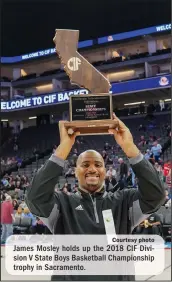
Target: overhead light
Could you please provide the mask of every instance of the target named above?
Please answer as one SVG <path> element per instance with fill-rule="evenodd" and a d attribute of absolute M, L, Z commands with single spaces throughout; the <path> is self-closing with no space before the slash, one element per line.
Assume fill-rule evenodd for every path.
<path fill-rule="evenodd" d="M 45 85 L 37 86 L 36 89 L 39 90 L 43 89 L 52 88 L 53 85 L 51 84 L 47 84 Z"/>
<path fill-rule="evenodd" d="M 8 119 L 1 119 L 1 122 L 8 122 Z"/>
<path fill-rule="evenodd" d="M 124 104 L 124 106 L 135 105 L 144 104 L 146 102 L 144 101 L 140 102 L 136 102 Z"/>
<path fill-rule="evenodd" d="M 116 72 L 108 73 L 108 75 L 118 76 L 121 75 L 134 75 L 135 74 L 135 70 L 128 70 L 126 71 Z"/>
<path fill-rule="evenodd" d="M 21 69 L 21 76 L 26 76 L 27 74 L 24 69 Z"/>
<path fill-rule="evenodd" d="M 38 118 L 35 116 L 32 117 L 29 117 L 29 120 L 36 119 Z"/>
<path fill-rule="evenodd" d="M 172 101 L 170 100 L 172 99 L 166 99 L 163 101 L 168 102 Z"/>

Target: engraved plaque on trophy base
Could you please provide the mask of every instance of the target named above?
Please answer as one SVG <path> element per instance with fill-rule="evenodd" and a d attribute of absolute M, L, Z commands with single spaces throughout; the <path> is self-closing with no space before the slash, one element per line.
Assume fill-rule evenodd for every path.
<path fill-rule="evenodd" d="M 68 131 L 68 134 L 72 135 L 74 132 L 79 131 L 81 135 L 109 134 L 107 130 L 118 127 L 118 121 L 113 120 L 112 96 L 109 94 L 89 94 L 87 95 L 74 95 L 70 96 L 70 105 L 69 103 L 70 111 L 70 122 L 66 122 L 65 125 Z"/>

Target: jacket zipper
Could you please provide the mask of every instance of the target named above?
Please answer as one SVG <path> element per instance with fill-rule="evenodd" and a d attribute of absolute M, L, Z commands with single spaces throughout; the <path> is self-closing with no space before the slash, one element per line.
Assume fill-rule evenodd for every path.
<path fill-rule="evenodd" d="M 97 211 L 96 203 L 96 199 L 95 197 L 93 201 L 91 194 L 90 196 L 91 200 L 93 204 L 94 214 L 96 222 L 97 223 L 99 223 L 99 219 Z"/>

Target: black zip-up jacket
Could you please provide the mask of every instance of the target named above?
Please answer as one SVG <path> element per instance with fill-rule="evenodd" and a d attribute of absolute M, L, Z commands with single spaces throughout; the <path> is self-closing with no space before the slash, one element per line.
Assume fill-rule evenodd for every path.
<path fill-rule="evenodd" d="M 111 192 L 107 192 L 103 189 L 98 193 L 91 195 L 80 190 L 79 193 L 67 195 L 62 192 L 55 193 L 54 188 L 63 169 L 65 162 L 53 155 L 50 158 L 40 170 L 36 174 L 27 192 L 26 201 L 28 207 L 32 213 L 40 218 L 53 234 L 106 234 L 103 218 L 102 211 L 111 209 L 113 215 L 116 232 L 118 234 L 130 234 L 134 228 L 136 226 L 151 214 L 158 210 L 165 200 L 165 193 L 164 188 L 157 173 L 152 165 L 140 154 L 138 157 L 130 159 L 133 170 L 139 181 L 139 189 L 124 189 L 121 191 Z M 53 276 L 51 280 L 69 280 L 80 280 L 123 281 L 133 281 L 134 277 L 128 276 Z M 81 205 L 83 210 L 75 209 Z"/>

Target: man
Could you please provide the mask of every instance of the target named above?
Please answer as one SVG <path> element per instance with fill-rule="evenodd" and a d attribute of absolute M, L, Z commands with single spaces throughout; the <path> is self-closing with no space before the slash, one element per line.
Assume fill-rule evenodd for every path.
<path fill-rule="evenodd" d="M 127 186 L 128 169 L 128 166 L 127 165 L 122 158 L 119 158 L 118 161 L 120 165 L 120 174 L 119 172 L 120 178 L 120 185 L 121 189 L 122 189 Z"/>
<path fill-rule="evenodd" d="M 1 243 L 5 243 L 8 237 L 12 235 L 13 233 L 13 207 L 11 197 L 10 195 L 6 194 L 6 196 L 4 195 L 2 200 L 4 201 L 1 204 L 1 220 L 2 228 Z"/>
<path fill-rule="evenodd" d="M 153 148 L 152 146 L 151 151 L 154 157 L 156 162 L 160 161 L 159 160 L 162 148 L 163 147 L 159 144 L 158 143 L 156 140 L 153 144 Z"/>
<path fill-rule="evenodd" d="M 115 176 L 114 178 L 112 174 L 108 176 L 107 176 L 105 180 L 105 183 L 106 191 L 110 191 L 113 190 L 114 191 L 118 189 L 119 188 L 117 184 L 116 186 L 117 182 L 115 178 Z"/>
<path fill-rule="evenodd" d="M 138 145 L 141 146 L 145 146 L 146 142 L 144 135 L 143 134 L 140 138 L 140 140 Z"/>
<path fill-rule="evenodd" d="M 112 211 L 115 228 L 117 234 L 130 234 L 135 227 L 163 204 L 165 196 L 164 188 L 155 170 L 149 162 L 145 160 L 134 143 L 132 136 L 129 130 L 122 121 L 118 120 L 119 124 L 118 128 L 109 130 L 109 133 L 114 135 L 115 139 L 130 160 L 134 171 L 139 181 L 139 189 L 126 189 L 113 193 L 105 191 L 104 184 L 106 171 L 102 157 L 98 152 L 91 150 L 82 153 L 78 158 L 75 173 L 78 180 L 79 194 L 66 195 L 61 192 L 54 194 L 54 185 L 58 182 L 58 178 L 62 171 L 66 160 L 71 150 L 78 132 L 71 136 L 69 136 L 64 126 L 64 121 L 59 122 L 60 136 L 60 144 L 55 152 L 41 169 L 36 174 L 26 196 L 26 202 L 31 212 L 39 217 L 50 230 L 54 234 L 106 234 L 106 230 L 103 218 L 102 211 L 109 209 Z M 53 276 L 52 280 L 77 280 L 99 280 L 103 281 L 132 280 L 133 282 L 134 277 L 118 276 L 98 276 L 75 276 L 69 277 Z M 81 205 L 83 210 L 79 212 L 76 208 Z"/>
<path fill-rule="evenodd" d="M 115 169 L 111 166 L 111 168 L 110 166 L 106 174 L 107 177 L 112 176 L 117 179 L 117 173 Z"/>
<path fill-rule="evenodd" d="M 147 220 L 145 220 L 141 223 L 140 224 L 136 229 L 136 234 L 141 234 L 158 235 L 162 236 L 162 225 L 160 216 L 156 213 L 154 213 L 150 215 Z"/>
<path fill-rule="evenodd" d="M 111 149 L 111 147 L 107 141 L 104 146 L 104 150 L 107 151 Z"/>

